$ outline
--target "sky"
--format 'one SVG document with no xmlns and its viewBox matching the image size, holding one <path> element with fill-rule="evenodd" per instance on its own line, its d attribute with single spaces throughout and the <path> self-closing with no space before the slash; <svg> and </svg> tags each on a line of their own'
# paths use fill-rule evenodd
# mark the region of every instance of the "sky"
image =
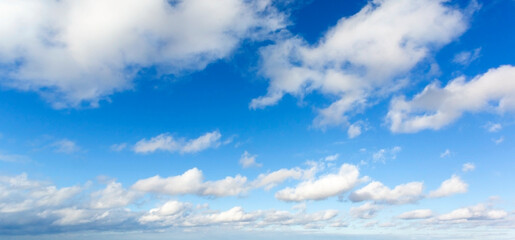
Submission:
<svg viewBox="0 0 515 240">
<path fill-rule="evenodd" d="M 515 174 L 515 30 L 515 1 L 511 0 L 324 0 L 59 0 L 0 0 L 0 239 L 274 239 L 347 239 L 351 240 L 424 239 L 515 239 Z"/>
</svg>

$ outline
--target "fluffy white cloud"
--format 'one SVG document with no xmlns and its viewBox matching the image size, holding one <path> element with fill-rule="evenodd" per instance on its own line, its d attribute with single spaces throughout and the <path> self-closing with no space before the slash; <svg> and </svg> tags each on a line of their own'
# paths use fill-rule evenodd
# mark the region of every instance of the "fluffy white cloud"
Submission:
<svg viewBox="0 0 515 240">
<path fill-rule="evenodd" d="M 426 219 L 431 217 L 434 215 L 431 209 L 420 209 L 419 210 L 415 210 L 407 212 L 405 212 L 399 215 L 398 218 L 407 220 L 422 219 Z"/>
<path fill-rule="evenodd" d="M 460 193 L 464 193 L 467 192 L 468 188 L 468 184 L 467 184 L 458 176 L 454 175 L 449 179 L 448 179 L 443 182 L 442 183 L 439 188 L 435 190 L 430 192 L 429 197 L 435 198 L 444 197 Z"/>
<path fill-rule="evenodd" d="M 267 191 L 279 184 L 289 179 L 296 179 L 294 180 L 303 179 L 309 179 L 313 177 L 319 170 L 319 166 L 316 164 L 311 164 L 311 167 L 306 169 L 297 168 L 289 169 L 280 169 L 276 171 L 264 174 L 260 174 L 250 185 L 255 188 L 264 187 Z"/>
<path fill-rule="evenodd" d="M 133 148 L 134 152 L 139 153 L 151 153 L 157 151 L 179 152 L 182 153 L 194 153 L 199 152 L 205 150 L 209 148 L 215 148 L 221 145 L 220 140 L 222 136 L 218 130 L 209 132 L 195 139 L 186 140 L 181 138 L 176 139 L 171 135 L 167 133 L 161 134 L 157 136 L 150 139 L 143 139 L 137 142 Z"/>
<path fill-rule="evenodd" d="M 354 207 L 350 209 L 350 213 L 353 217 L 358 218 L 365 219 L 369 219 L 374 217 L 378 211 L 382 209 L 382 207 L 371 202 L 368 202 L 358 207 Z"/>
<path fill-rule="evenodd" d="M 354 123 L 349 126 L 347 132 L 349 138 L 351 139 L 356 137 L 360 135 L 361 135 L 362 131 L 361 125 L 358 123 Z"/>
<path fill-rule="evenodd" d="M 294 188 L 286 188 L 279 191 L 275 194 L 276 198 L 283 201 L 296 202 L 308 200 L 320 200 L 339 195 L 349 190 L 362 180 L 359 177 L 359 171 L 356 166 L 348 164 L 343 164 L 340 168 L 338 173 L 332 174 L 327 174 L 314 179 L 307 180 L 300 183 Z"/>
<path fill-rule="evenodd" d="M 176 195 L 193 194 L 203 196 L 215 196 L 217 197 L 238 195 L 248 190 L 246 184 L 248 178 L 238 175 L 234 177 L 229 177 L 216 181 L 208 181 L 204 182 L 202 172 L 196 168 L 194 168 L 187 171 L 181 175 L 165 178 L 157 176 L 137 181 L 132 187 L 132 189 L 143 192 L 149 192 L 172 195 Z"/>
<path fill-rule="evenodd" d="M 82 191 L 81 187 L 75 186 L 58 189 L 57 187 L 44 182 L 34 181 L 28 179 L 26 174 L 22 174 L 14 177 L 10 177 L 0 176 L 0 213 L 13 213 L 27 211 L 47 207 L 54 207 L 59 206 L 68 200 L 72 198 Z"/>
<path fill-rule="evenodd" d="M 467 172 L 475 170 L 475 164 L 471 163 L 465 163 L 464 165 L 463 163 L 462 170 L 463 172 Z"/>
<path fill-rule="evenodd" d="M 364 187 L 350 194 L 349 199 L 354 202 L 358 202 L 370 200 L 373 200 L 380 203 L 395 204 L 400 204 L 413 203 L 417 201 L 422 198 L 423 184 L 422 182 L 412 182 L 396 186 L 394 189 L 391 189 L 381 183 L 382 182 L 374 181 Z"/>
<path fill-rule="evenodd" d="M 515 72 L 515 67 L 508 65 L 488 70 L 485 74 L 476 76 L 471 80 L 467 82 L 464 77 L 459 77 L 451 81 L 442 89 L 437 82 L 429 85 L 420 93 L 415 96 L 410 100 L 406 100 L 405 96 L 394 98 L 391 102 L 387 118 L 390 124 L 390 130 L 396 132 L 411 133 L 426 129 L 432 129 L 437 130 L 455 121 L 465 112 L 477 112 L 489 110 L 494 110 L 501 113 L 506 111 L 515 109 Z"/>
<path fill-rule="evenodd" d="M 137 198 L 142 195 L 133 191 L 127 190 L 122 187 L 122 184 L 114 181 L 110 181 L 107 185 L 105 189 L 95 192 L 91 194 L 91 207 L 95 209 L 106 209 L 118 207 L 125 207 L 131 203 Z"/>
<path fill-rule="evenodd" d="M 327 108 L 319 110 L 318 116 L 314 121 L 315 126 L 322 127 L 349 124 L 346 114 L 369 104 L 369 98 L 385 96 L 406 84 L 406 75 L 432 51 L 438 47 L 448 43 L 464 32 L 467 27 L 467 18 L 461 11 L 446 4 L 445 0 L 384 0 L 380 1 L 370 1 L 363 9 L 353 16 L 340 19 L 336 25 L 327 31 L 317 44 L 309 45 L 298 37 L 289 38 L 262 50 L 263 65 L 261 71 L 270 81 L 267 95 L 252 100 L 250 108 L 261 108 L 275 104 L 286 94 L 301 97 L 315 91 L 338 99 Z"/>
<path fill-rule="evenodd" d="M 184 203 L 176 201 L 170 201 L 157 208 L 152 209 L 147 213 L 138 219 L 139 222 L 145 224 L 156 224 L 162 226 L 196 227 L 214 225 L 255 226 L 261 227 L 272 226 L 295 226 L 314 227 L 312 226 L 323 227 L 329 224 L 327 222 L 337 216 L 338 211 L 334 210 L 323 210 L 318 212 L 312 213 L 301 212 L 293 213 L 287 211 L 271 210 L 260 210 L 249 212 L 245 211 L 242 207 L 237 206 L 225 211 L 214 211 L 208 209 L 204 211 L 196 211 L 191 203 Z"/>
<path fill-rule="evenodd" d="M 18 89 L 38 92 L 56 107 L 75 107 L 84 103 L 95 106 L 98 101 L 115 92 L 133 88 L 132 80 L 140 69 L 155 66 L 163 73 L 178 73 L 185 70 L 195 70 L 204 68 L 209 63 L 228 56 L 244 39 L 258 40 L 264 38 L 274 31 L 283 27 L 283 15 L 276 11 L 269 0 L 223 0 L 214 2 L 210 0 L 180 0 L 176 1 L 156 0 L 107 0 L 103 1 L 83 0 L 69 0 L 59 1 L 33 0 L 25 1 L 8 0 L 0 2 L 0 14 L 2 18 L 0 25 L 0 36 L 9 36 L 0 39 L 0 73 L 2 85 Z"/>
<path fill-rule="evenodd" d="M 477 204 L 479 205 L 464 208 L 460 208 L 453 211 L 449 213 L 438 216 L 437 220 L 446 221 L 481 220 L 493 220 L 505 218 L 509 214 L 503 210 L 497 210 L 491 209 L 482 204 Z"/>
<path fill-rule="evenodd" d="M 253 166 L 260 167 L 262 166 L 262 164 L 256 162 L 257 155 L 252 155 L 246 151 L 242 154 L 242 155 L 239 161 L 240 165 L 242 165 L 243 168 L 248 168 Z"/>
</svg>

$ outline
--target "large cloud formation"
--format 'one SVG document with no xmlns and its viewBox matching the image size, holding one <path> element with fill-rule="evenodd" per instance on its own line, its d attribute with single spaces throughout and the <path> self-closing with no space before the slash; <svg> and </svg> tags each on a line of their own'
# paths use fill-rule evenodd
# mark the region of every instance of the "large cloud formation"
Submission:
<svg viewBox="0 0 515 240">
<path fill-rule="evenodd" d="M 367 105 L 370 98 L 380 97 L 400 89 L 406 82 L 406 75 L 437 48 L 450 42 L 463 33 L 467 27 L 468 15 L 461 10 L 452 7 L 443 0 L 378 0 L 370 2 L 358 13 L 350 17 L 340 19 L 336 25 L 327 32 L 317 44 L 310 45 L 299 37 L 288 38 L 262 50 L 263 65 L 261 70 L 263 75 L 269 79 L 268 93 L 264 96 L 254 99 L 250 104 L 250 108 L 261 108 L 275 104 L 286 94 L 302 97 L 315 91 L 336 99 L 329 107 L 320 110 L 313 125 L 321 127 L 349 124 L 346 114 Z"/>
<path fill-rule="evenodd" d="M 270 0 L 222 0 L 218 1 L 204 0 L 179 0 L 175 1 L 159 0 L 106 0 L 102 1 L 88 0 L 30 0 L 24 1 L 6 0 L 0 2 L 0 68 L 1 84 L 13 88 L 38 92 L 56 107 L 74 107 L 84 104 L 96 106 L 98 101 L 115 92 L 131 88 L 133 84 L 132 80 L 141 68 L 157 66 L 163 73 L 176 73 L 186 70 L 196 70 L 201 69 L 211 62 L 225 57 L 233 51 L 243 39 L 261 39 L 270 33 L 283 27 L 283 16 L 272 7 Z"/>
</svg>

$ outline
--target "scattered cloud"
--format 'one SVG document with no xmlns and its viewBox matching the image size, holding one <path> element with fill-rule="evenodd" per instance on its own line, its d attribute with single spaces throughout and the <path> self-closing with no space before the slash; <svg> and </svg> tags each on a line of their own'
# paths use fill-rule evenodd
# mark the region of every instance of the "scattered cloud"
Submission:
<svg viewBox="0 0 515 240">
<path fill-rule="evenodd" d="M 407 212 L 405 212 L 399 215 L 398 218 L 406 220 L 422 219 L 426 219 L 432 217 L 434 214 L 432 210 L 428 209 L 418 209 L 420 210 L 415 210 Z"/>
<path fill-rule="evenodd" d="M 487 131 L 492 133 L 500 131 L 502 129 L 502 125 L 499 123 L 494 123 L 490 122 L 486 124 L 485 127 L 487 130 Z"/>
<path fill-rule="evenodd" d="M 387 160 L 393 160 L 397 158 L 397 154 L 402 150 L 402 148 L 398 146 L 396 146 L 390 149 L 381 149 L 373 154 L 372 157 L 374 161 L 375 162 L 379 162 L 386 163 Z"/>
<path fill-rule="evenodd" d="M 124 150 L 125 148 L 126 150 L 127 144 L 125 143 L 121 143 L 119 144 L 114 144 L 110 146 L 110 150 L 115 152 L 119 152 Z"/>
<path fill-rule="evenodd" d="M 264 174 L 260 174 L 257 179 L 252 182 L 251 186 L 255 188 L 264 187 L 267 191 L 279 184 L 289 179 L 293 179 L 297 180 L 302 179 L 309 179 L 313 177 L 319 169 L 317 165 L 313 165 L 307 169 L 296 168 L 290 169 L 282 169 L 272 172 Z"/>
<path fill-rule="evenodd" d="M 25 162 L 30 161 L 30 158 L 27 156 L 15 154 L 8 154 L 0 152 L 0 161 L 6 162 L 17 163 L 21 163 Z"/>
<path fill-rule="evenodd" d="M 400 133 L 412 133 L 427 129 L 437 130 L 455 121 L 459 118 L 466 112 L 494 111 L 501 113 L 506 111 L 515 109 L 515 83 L 510 79 L 515 79 L 515 67 L 509 65 L 506 65 L 488 70 L 485 74 L 476 76 L 471 80 L 466 82 L 464 77 L 459 77 L 449 82 L 444 88 L 440 87 L 438 83 L 433 83 L 429 85 L 420 93 L 414 96 L 411 100 L 407 100 L 404 96 L 394 98 L 391 102 L 389 111 L 387 115 L 387 119 L 390 124 L 390 131 Z"/>
<path fill-rule="evenodd" d="M 338 173 L 322 175 L 316 179 L 312 179 L 301 182 L 296 187 L 292 188 L 288 187 L 279 191 L 275 194 L 276 198 L 282 201 L 293 202 L 298 202 L 308 200 L 320 200 L 339 195 L 353 188 L 358 183 L 362 181 L 359 177 L 359 171 L 356 166 L 348 164 L 343 164 L 339 169 Z"/>
<path fill-rule="evenodd" d="M 53 143 L 50 145 L 54 150 L 54 152 L 60 153 L 64 153 L 69 154 L 77 152 L 80 150 L 80 147 L 74 142 L 70 140 L 66 139 L 62 139 Z"/>
<path fill-rule="evenodd" d="M 261 163 L 257 163 L 256 161 L 257 155 L 252 155 L 245 151 L 242 155 L 239 161 L 240 165 L 242 165 L 243 168 L 256 167 L 261 167 L 262 165 Z"/>
<path fill-rule="evenodd" d="M 365 201 L 372 200 L 378 203 L 395 204 L 401 204 L 412 203 L 416 202 L 423 197 L 422 194 L 423 186 L 423 182 L 412 182 L 396 186 L 393 190 L 384 185 L 381 182 L 375 181 L 370 183 L 364 187 L 360 189 L 355 191 L 349 195 L 349 199 L 354 202 L 360 202 Z"/>
<path fill-rule="evenodd" d="M 357 207 L 351 207 L 350 212 L 351 216 L 356 217 L 354 218 L 368 219 L 373 218 L 379 210 L 380 210 L 384 207 L 375 204 L 371 202 L 369 202 Z"/>
<path fill-rule="evenodd" d="M 79 0 L 75 1 L 55 1 L 50 3 L 44 0 L 32 1 L 1 1 L 0 6 L 3 14 L 0 36 L 10 36 L 0 41 L 0 66 L 1 84 L 6 87 L 27 91 L 36 91 L 56 108 L 77 107 L 82 105 L 97 106 L 99 101 L 116 92 L 134 88 L 133 80 L 140 70 L 154 66 L 163 73 L 172 74 L 203 69 L 210 63 L 228 56 L 245 40 L 255 41 L 269 39 L 276 30 L 282 29 L 285 25 L 285 16 L 273 7 L 272 0 L 225 0 L 217 3 L 207 0 L 167 1 L 158 0 L 142 1 L 126 1 L 118 0 L 96 1 Z M 24 29 L 24 34 L 18 34 L 20 29 Z"/>
<path fill-rule="evenodd" d="M 448 149 L 447 149 L 442 153 L 440 154 L 440 158 L 445 158 L 450 156 L 451 155 L 451 151 Z"/>
<path fill-rule="evenodd" d="M 354 123 L 349 126 L 347 132 L 349 138 L 351 139 L 356 137 L 362 134 L 362 128 L 360 124 L 358 123 Z"/>
<path fill-rule="evenodd" d="M 324 160 L 327 161 L 334 161 L 338 159 L 339 158 L 339 154 L 333 154 L 335 155 L 330 155 L 325 157 Z"/>
<path fill-rule="evenodd" d="M 143 139 L 137 142 L 134 146 L 133 151 L 137 153 L 152 153 L 156 151 L 162 151 L 186 153 L 194 153 L 199 152 L 205 150 L 209 148 L 215 148 L 221 145 L 220 141 L 222 136 L 218 130 L 206 133 L 198 138 L 194 139 L 187 140 L 182 138 L 176 139 L 172 135 L 168 133 L 164 133 L 150 139 Z"/>
<path fill-rule="evenodd" d="M 194 168 L 185 172 L 181 175 L 165 178 L 159 176 L 155 176 L 150 178 L 139 180 L 131 187 L 134 190 L 142 192 L 148 192 L 171 195 L 179 195 L 192 194 L 202 196 L 213 196 L 217 197 L 228 196 L 233 196 L 241 194 L 247 191 L 246 182 L 247 184 L 247 178 L 239 175 L 215 181 L 210 181 L 204 182 L 202 172 L 196 168 Z"/>
<path fill-rule="evenodd" d="M 138 198 L 142 195 L 140 193 L 129 190 L 123 189 L 122 184 L 114 181 L 110 181 L 107 185 L 105 189 L 95 192 L 91 194 L 91 208 L 98 209 L 107 209 L 119 207 L 124 207 L 128 205 Z"/>
<path fill-rule="evenodd" d="M 438 220 L 443 221 L 451 221 L 472 220 L 493 220 L 505 218 L 509 214 L 503 210 L 498 210 L 490 209 L 483 204 L 477 204 L 479 205 L 469 207 L 461 208 L 455 210 L 446 214 L 441 215 L 437 217 Z"/>
<path fill-rule="evenodd" d="M 421 0 L 423 1 L 396 0 L 370 1 L 364 8 L 353 16 L 342 18 L 314 45 L 310 45 L 299 36 L 295 36 L 278 41 L 275 45 L 267 46 L 260 51 L 263 61 L 261 72 L 270 82 L 266 95 L 253 99 L 249 108 L 256 109 L 276 104 L 287 93 L 300 98 L 315 91 L 336 100 L 325 108 L 318 110 L 318 116 L 314 119 L 313 126 L 322 128 L 341 125 L 349 125 L 348 114 L 364 108 L 372 103 L 371 98 L 385 96 L 402 88 L 407 82 L 406 75 L 435 49 L 448 43 L 463 33 L 467 27 L 467 16 L 460 10 L 449 6 L 443 1 Z"/>
<path fill-rule="evenodd" d="M 491 140 L 496 144 L 502 144 L 500 143 L 504 142 L 505 139 L 504 136 L 502 136 L 496 139 Z"/>
<path fill-rule="evenodd" d="M 454 56 L 453 61 L 453 62 L 464 66 L 468 66 L 471 63 L 476 60 L 480 57 L 481 48 L 477 48 L 471 51 L 464 51 L 459 53 Z"/>
<path fill-rule="evenodd" d="M 463 164 L 462 168 L 462 172 L 469 172 L 475 170 L 475 168 L 476 168 L 474 163 L 469 163 L 471 162 Z"/>
<path fill-rule="evenodd" d="M 448 179 L 443 182 L 442 183 L 439 188 L 435 190 L 430 192 L 429 197 L 433 198 L 437 198 L 444 197 L 460 193 L 466 193 L 468 190 L 468 184 L 467 184 L 458 176 L 454 175 L 449 179 Z"/>
</svg>

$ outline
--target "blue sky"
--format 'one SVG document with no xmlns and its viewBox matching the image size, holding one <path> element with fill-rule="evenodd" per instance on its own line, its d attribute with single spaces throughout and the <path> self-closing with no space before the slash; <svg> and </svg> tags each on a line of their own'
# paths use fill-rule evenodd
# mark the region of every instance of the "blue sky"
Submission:
<svg viewBox="0 0 515 240">
<path fill-rule="evenodd" d="M 206 239 L 281 239 L 294 236 L 300 239 L 509 239 L 515 238 L 515 194 L 509 184 L 514 182 L 515 100 L 515 31 L 515 0 L 482 1 L 398 0 L 355 1 L 291 1 L 281 0 L 95 1 L 1 0 L 0 5 L 0 229 L 0 239 Z"/>
</svg>

